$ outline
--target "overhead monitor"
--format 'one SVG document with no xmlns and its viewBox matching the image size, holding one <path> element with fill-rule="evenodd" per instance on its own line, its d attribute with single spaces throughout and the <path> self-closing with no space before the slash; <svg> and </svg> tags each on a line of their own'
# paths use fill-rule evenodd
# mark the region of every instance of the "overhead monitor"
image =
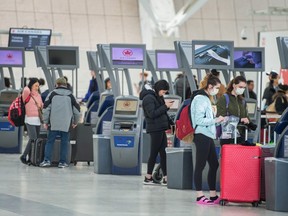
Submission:
<svg viewBox="0 0 288 216">
<path fill-rule="evenodd" d="M 280 64 L 282 69 L 288 69 L 288 58 L 287 60 L 288 52 L 288 37 L 278 37 L 276 38 L 278 50 L 280 60 Z"/>
<path fill-rule="evenodd" d="M 164 97 L 165 102 L 172 102 L 172 106 L 170 107 L 169 112 L 174 112 L 176 113 L 180 107 L 181 103 L 181 99 L 180 98 L 168 97 Z"/>
<path fill-rule="evenodd" d="M 75 46 L 47 46 L 47 66 L 51 68 L 70 69 L 80 68 L 79 67 L 79 48 Z"/>
<path fill-rule="evenodd" d="M 22 28 L 10 28 L 9 33 L 8 47 L 21 47 L 25 49 L 26 50 L 34 50 L 35 45 L 36 46 L 45 46 L 50 45 L 50 43 L 52 31 L 51 29 L 42 29 Z"/>
<path fill-rule="evenodd" d="M 237 71 L 264 71 L 265 69 L 265 55 L 264 48 L 252 47 L 235 47 L 234 50 L 234 70 Z"/>
<path fill-rule="evenodd" d="M 176 51 L 177 60 L 179 67 L 182 68 L 184 67 L 183 64 L 184 61 L 187 60 L 189 66 L 191 67 L 192 65 L 192 41 L 175 41 L 174 43 L 175 53 Z"/>
<path fill-rule="evenodd" d="M 156 70 L 159 71 L 178 71 L 180 70 L 178 64 L 176 54 L 176 52 L 172 50 L 156 50 Z"/>
<path fill-rule="evenodd" d="M 234 61 L 233 63 L 234 46 L 234 42 L 232 41 L 218 41 L 194 40 L 196 41 L 192 41 L 192 67 L 198 69 L 233 69 Z"/>
<path fill-rule="evenodd" d="M 137 116 L 138 104 L 138 100 L 134 99 L 130 99 L 126 98 L 124 99 L 116 99 L 116 103 L 114 116 L 117 117 L 117 116 L 120 117 L 126 116 L 127 117 L 135 117 Z"/>
<path fill-rule="evenodd" d="M 110 48 L 111 64 L 113 68 L 136 68 L 145 69 L 146 67 L 146 45 L 134 44 L 110 44 Z"/>
<path fill-rule="evenodd" d="M 0 48 L 0 67 L 25 67 L 25 55 L 24 50 L 23 48 L 1 47 Z"/>
</svg>

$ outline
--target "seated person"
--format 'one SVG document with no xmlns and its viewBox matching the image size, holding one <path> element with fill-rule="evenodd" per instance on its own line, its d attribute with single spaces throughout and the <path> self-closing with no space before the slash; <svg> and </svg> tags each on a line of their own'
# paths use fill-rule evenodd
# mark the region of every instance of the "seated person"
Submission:
<svg viewBox="0 0 288 216">
<path fill-rule="evenodd" d="M 91 70 L 90 72 L 92 77 L 89 83 L 88 91 L 87 92 L 85 96 L 82 100 L 82 102 L 87 102 L 89 98 L 93 92 L 98 91 L 98 85 L 96 80 L 96 76 L 95 72 Z"/>
</svg>

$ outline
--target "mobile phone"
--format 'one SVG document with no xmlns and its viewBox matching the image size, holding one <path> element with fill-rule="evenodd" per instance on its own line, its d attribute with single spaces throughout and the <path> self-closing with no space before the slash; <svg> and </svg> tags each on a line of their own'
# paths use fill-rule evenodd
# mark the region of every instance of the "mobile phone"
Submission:
<svg viewBox="0 0 288 216">
<path fill-rule="evenodd" d="M 174 100 L 173 100 L 171 101 L 170 102 L 170 103 L 174 103 Z"/>
</svg>

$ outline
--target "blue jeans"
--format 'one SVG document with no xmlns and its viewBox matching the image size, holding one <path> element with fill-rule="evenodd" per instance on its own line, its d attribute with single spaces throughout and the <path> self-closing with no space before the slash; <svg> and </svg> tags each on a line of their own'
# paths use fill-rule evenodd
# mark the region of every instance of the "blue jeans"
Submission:
<svg viewBox="0 0 288 216">
<path fill-rule="evenodd" d="M 68 146 L 70 132 L 57 131 L 53 131 L 49 130 L 48 137 L 45 147 L 45 155 L 44 160 L 52 162 L 51 161 L 52 157 L 52 153 L 55 140 L 57 136 L 60 136 L 61 138 L 60 154 L 60 158 L 59 163 L 62 163 L 67 162 Z"/>
</svg>

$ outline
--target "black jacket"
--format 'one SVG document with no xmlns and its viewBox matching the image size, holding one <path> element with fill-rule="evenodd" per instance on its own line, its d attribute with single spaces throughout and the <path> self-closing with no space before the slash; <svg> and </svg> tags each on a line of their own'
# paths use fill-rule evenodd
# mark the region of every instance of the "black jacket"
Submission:
<svg viewBox="0 0 288 216">
<path fill-rule="evenodd" d="M 168 110 L 167 106 L 165 104 L 164 98 L 162 97 L 157 96 L 155 92 L 152 90 L 148 90 L 145 88 L 141 91 L 140 95 L 140 99 L 143 100 L 142 103 L 142 107 L 144 111 L 144 114 L 146 122 L 146 129 L 147 133 L 155 132 L 160 131 L 164 131 L 170 128 L 169 122 L 169 118 L 167 114 L 167 110 Z"/>
</svg>

